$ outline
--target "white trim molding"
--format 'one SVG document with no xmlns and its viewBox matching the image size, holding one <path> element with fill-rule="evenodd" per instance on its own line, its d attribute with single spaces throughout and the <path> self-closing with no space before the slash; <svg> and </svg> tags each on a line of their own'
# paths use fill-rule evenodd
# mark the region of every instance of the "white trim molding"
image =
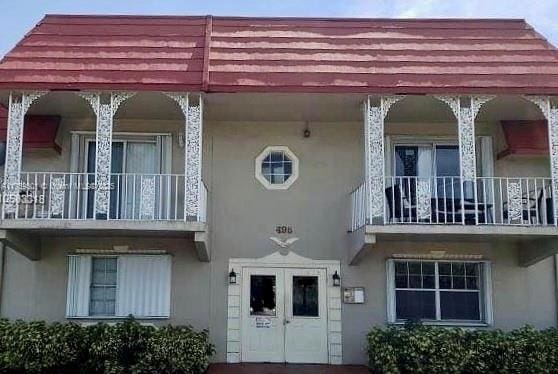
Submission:
<svg viewBox="0 0 558 374">
<path fill-rule="evenodd" d="M 260 268 L 311 269 L 326 269 L 327 323 L 328 329 L 327 333 L 328 339 L 328 358 L 329 364 L 342 364 L 342 331 L 341 308 L 341 287 L 333 286 L 332 276 L 336 272 L 340 275 L 340 262 L 335 260 L 314 260 L 299 255 L 291 251 L 287 253 L 278 251 L 261 258 L 230 258 L 228 272 L 234 269 L 237 275 L 236 284 L 228 284 L 227 335 L 227 363 L 237 363 L 241 361 L 241 349 L 242 283 L 243 268 L 255 267 Z"/>
<path fill-rule="evenodd" d="M 299 158 L 286 146 L 268 146 L 255 158 L 255 177 L 266 189 L 273 190 L 286 190 L 298 179 L 299 173 Z M 292 168 L 292 174 L 282 183 L 272 183 L 262 174 L 262 164 L 265 158 L 269 156 L 273 152 L 282 152 L 291 160 Z"/>
</svg>

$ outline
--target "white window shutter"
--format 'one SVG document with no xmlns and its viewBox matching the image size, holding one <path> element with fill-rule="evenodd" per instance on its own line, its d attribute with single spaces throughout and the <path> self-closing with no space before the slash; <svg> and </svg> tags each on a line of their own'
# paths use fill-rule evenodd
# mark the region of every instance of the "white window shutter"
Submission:
<svg viewBox="0 0 558 374">
<path fill-rule="evenodd" d="M 132 315 L 137 318 L 146 317 L 169 317 L 170 313 L 171 260 L 171 257 L 167 255 L 127 255 L 129 256 L 118 256 L 118 275 L 117 296 L 116 315 L 122 317 Z"/>
<path fill-rule="evenodd" d="M 494 324 L 493 306 L 492 285 L 492 269 L 490 261 L 484 261 L 482 270 L 483 278 L 484 302 L 485 309 L 485 323 L 490 326 Z"/>
<path fill-rule="evenodd" d="M 396 310 L 395 287 L 395 265 L 393 259 L 388 259 L 386 263 L 386 283 L 387 309 L 387 319 L 388 323 L 392 323 L 396 322 Z"/>
<path fill-rule="evenodd" d="M 69 258 L 67 295 L 66 316 L 69 317 L 87 317 L 89 314 L 89 307 L 91 275 L 91 255 L 70 255 Z"/>
<path fill-rule="evenodd" d="M 480 164 L 478 170 L 480 176 L 485 177 L 490 177 L 494 176 L 494 170 L 493 147 L 493 141 L 491 136 L 477 136 L 477 151 L 479 154 Z"/>
</svg>

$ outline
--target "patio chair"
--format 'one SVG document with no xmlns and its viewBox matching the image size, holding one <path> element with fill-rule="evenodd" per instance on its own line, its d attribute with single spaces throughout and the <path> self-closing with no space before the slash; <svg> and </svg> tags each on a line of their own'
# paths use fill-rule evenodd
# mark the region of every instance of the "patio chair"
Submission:
<svg viewBox="0 0 558 374">
<path fill-rule="evenodd" d="M 529 192 L 527 196 L 522 196 L 521 199 L 522 212 L 521 213 L 521 219 L 522 223 L 527 222 L 530 224 L 537 224 L 542 223 L 543 214 L 541 214 L 542 210 L 542 204 L 544 193 L 544 188 L 541 188 L 536 198 L 532 197 L 532 192 Z M 503 217 L 505 221 L 514 221 L 518 219 L 518 217 L 512 217 L 509 210 L 508 201 L 503 201 Z"/>
<path fill-rule="evenodd" d="M 390 214 L 390 222 L 393 223 L 397 221 L 402 222 L 416 222 L 417 218 L 417 209 L 416 205 L 411 202 L 408 197 L 402 194 L 400 187 L 397 183 L 396 185 L 386 188 L 385 192 L 388 203 Z"/>
</svg>

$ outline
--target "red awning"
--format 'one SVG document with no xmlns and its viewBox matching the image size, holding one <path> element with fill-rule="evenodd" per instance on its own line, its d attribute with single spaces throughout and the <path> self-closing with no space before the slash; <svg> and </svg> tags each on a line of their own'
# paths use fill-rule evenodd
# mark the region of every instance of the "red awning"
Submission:
<svg viewBox="0 0 558 374">
<path fill-rule="evenodd" d="M 60 117 L 56 116 L 26 116 L 24 129 L 23 144 L 24 149 L 52 148 L 59 152 L 60 151 L 60 147 L 55 141 L 56 136 L 60 121 Z M 0 141 L 5 141 L 7 134 L 7 119 L 8 115 L 7 111 L 4 107 L 0 106 Z"/>
<path fill-rule="evenodd" d="M 498 159 L 510 155 L 527 155 L 531 156 L 540 155 L 549 155 L 548 133 L 547 120 L 518 120 L 514 121 L 500 121 L 503 129 L 508 148 L 498 154 Z"/>
</svg>

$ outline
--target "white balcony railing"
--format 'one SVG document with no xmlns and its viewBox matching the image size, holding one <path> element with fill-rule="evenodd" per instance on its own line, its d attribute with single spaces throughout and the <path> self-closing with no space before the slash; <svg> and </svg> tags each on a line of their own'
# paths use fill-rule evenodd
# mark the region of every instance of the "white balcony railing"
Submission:
<svg viewBox="0 0 558 374">
<path fill-rule="evenodd" d="M 554 213 L 552 193 L 552 180 L 548 178 L 478 177 L 475 182 L 463 180 L 459 177 L 386 177 L 383 204 L 383 217 L 376 217 L 376 223 L 370 213 L 373 209 L 368 203 L 365 183 L 351 193 L 352 214 L 350 231 L 354 231 L 368 223 L 381 224 L 437 224 L 484 225 L 511 225 L 540 226 L 555 225 L 557 221 Z"/>
<path fill-rule="evenodd" d="M 80 220 L 97 219 L 120 220 L 184 220 L 184 175 L 172 174 L 112 174 L 111 179 L 109 208 L 107 214 L 101 216 L 94 213 L 95 175 L 86 173 L 26 172 L 21 174 L 21 183 L 15 191 L 19 190 L 19 195 L 15 196 L 4 194 L 3 217 L 17 219 L 45 219 Z M 206 213 L 207 189 L 202 185 L 198 216 L 193 218 L 186 217 L 201 222 L 206 222 Z M 6 206 L 11 203 L 12 209 L 8 210 Z"/>
</svg>

